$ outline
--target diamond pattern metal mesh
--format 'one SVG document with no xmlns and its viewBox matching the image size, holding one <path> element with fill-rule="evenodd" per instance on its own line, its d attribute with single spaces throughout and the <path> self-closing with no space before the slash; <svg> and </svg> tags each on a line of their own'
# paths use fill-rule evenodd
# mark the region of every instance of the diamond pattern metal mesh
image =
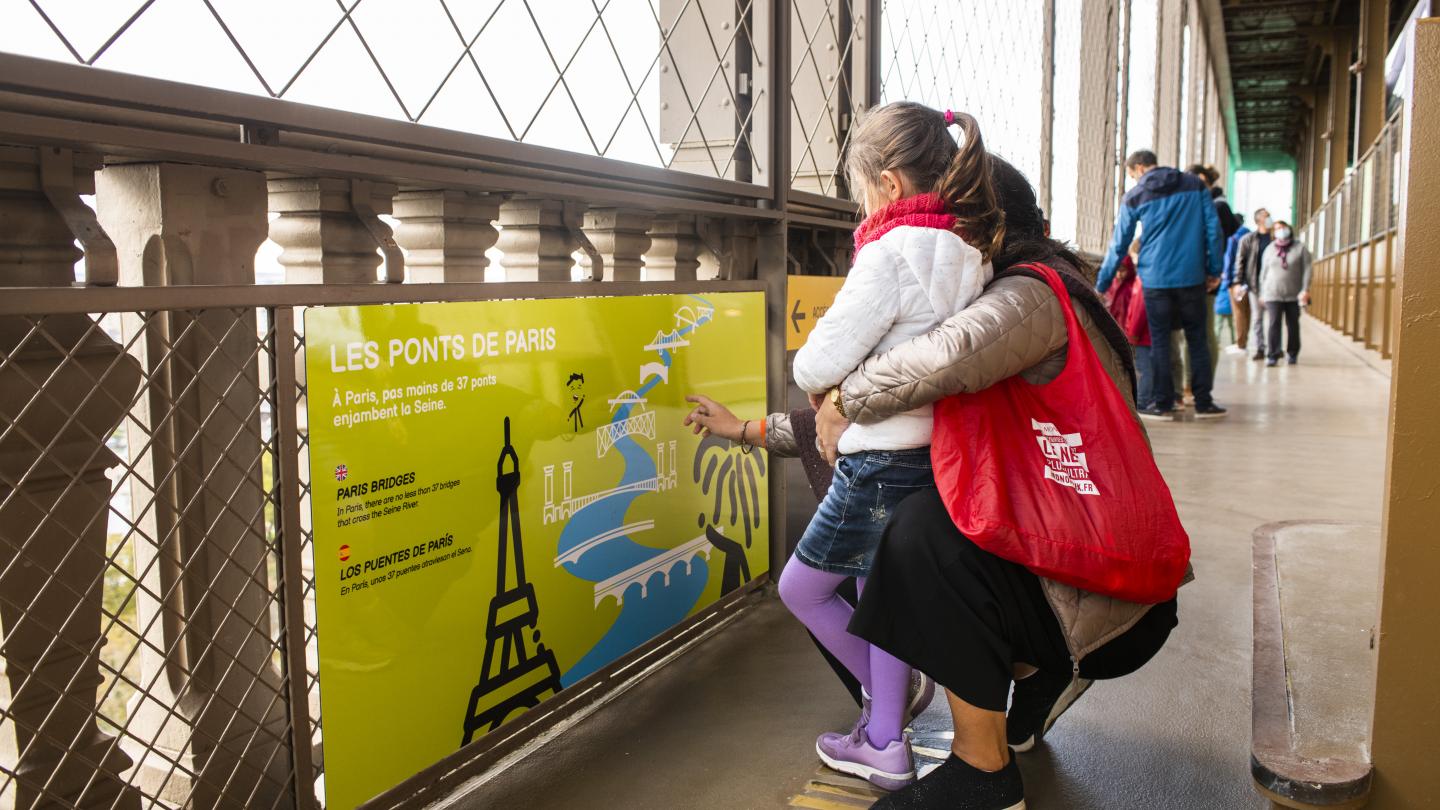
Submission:
<svg viewBox="0 0 1440 810">
<path fill-rule="evenodd" d="M 957 3 L 938 0 L 883 0 L 880 30 L 880 101 L 913 100 L 940 109 L 955 109 L 976 115 L 989 148 L 1007 159 L 1034 181 L 1039 177 L 1041 160 L 1043 31 L 1042 0 L 966 0 Z"/>
<path fill-rule="evenodd" d="M 755 65 L 766 58 L 753 33 L 753 0 L 239 0 L 120 0 L 86 3 L 57 0 L 0 0 L 6 24 L 0 35 L 1 50 L 347 110 L 635 162 L 745 180 L 764 150 L 751 143 L 752 111 L 768 103 L 752 79 Z"/>
<path fill-rule="evenodd" d="M 95 316 L 40 315 L 6 320 L 0 345 L 0 375 L 7 383 L 0 434 L 0 455 L 34 460 L 24 470 L 7 464 L 0 492 L 0 609 L 10 695 L 0 706 L 0 738 L 13 747 L 0 756 L 0 800 L 7 806 L 212 806 L 220 797 L 245 807 L 293 807 L 297 800 L 292 718 L 316 716 L 311 705 L 291 706 L 287 636 L 304 639 L 313 656 L 314 618 L 310 590 L 285 584 L 285 543 L 282 536 L 278 402 L 296 403 L 276 390 L 271 312 L 245 308 L 180 312 L 132 312 Z M 286 593 L 304 594 L 306 627 L 287 629 Z M 315 694 L 314 667 L 307 661 L 304 693 Z M 301 738 L 318 740 L 318 724 L 312 723 Z"/>
<path fill-rule="evenodd" d="M 794 0 L 791 6 L 791 158 L 793 187 L 826 195 L 845 196 L 842 160 L 855 117 L 864 109 L 867 93 L 867 44 L 865 36 L 867 2 L 863 0 Z"/>
</svg>

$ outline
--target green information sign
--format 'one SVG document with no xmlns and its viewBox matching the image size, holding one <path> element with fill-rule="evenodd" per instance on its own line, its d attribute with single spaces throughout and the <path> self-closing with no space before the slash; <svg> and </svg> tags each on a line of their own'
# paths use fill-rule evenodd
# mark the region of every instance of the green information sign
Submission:
<svg viewBox="0 0 1440 810">
<path fill-rule="evenodd" d="M 767 469 L 763 453 L 744 454 L 724 440 L 697 437 L 682 426 L 686 393 L 705 393 L 747 414 L 764 414 L 764 299 L 761 292 L 319 308 L 305 312 L 309 443 L 327 807 L 350 809 L 594 672 L 767 570 Z"/>
</svg>

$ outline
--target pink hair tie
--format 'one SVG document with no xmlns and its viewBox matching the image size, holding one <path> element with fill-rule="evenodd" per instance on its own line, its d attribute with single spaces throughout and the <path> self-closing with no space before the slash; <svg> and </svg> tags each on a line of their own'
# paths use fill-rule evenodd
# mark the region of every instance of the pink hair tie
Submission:
<svg viewBox="0 0 1440 810">
<path fill-rule="evenodd" d="M 955 124 L 956 120 L 954 112 L 947 109 L 944 114 L 944 119 L 947 126 Z"/>
</svg>

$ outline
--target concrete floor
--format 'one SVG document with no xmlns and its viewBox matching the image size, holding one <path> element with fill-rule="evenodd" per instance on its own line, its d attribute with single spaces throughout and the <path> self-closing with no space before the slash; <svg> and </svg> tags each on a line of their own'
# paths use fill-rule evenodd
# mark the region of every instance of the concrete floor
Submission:
<svg viewBox="0 0 1440 810">
<path fill-rule="evenodd" d="M 1301 366 L 1271 369 L 1232 354 L 1221 359 L 1216 398 L 1232 412 L 1220 422 L 1151 425 L 1153 444 L 1192 540 L 1197 580 L 1182 590 L 1180 624 L 1165 650 L 1143 670 L 1124 680 L 1097 684 L 1054 729 L 1044 745 L 1021 757 L 1030 807 L 1078 810 L 1125 808 L 1265 808 L 1249 780 L 1251 606 L 1251 533 L 1258 525 L 1286 519 L 1335 519 L 1375 524 L 1379 522 L 1389 384 L 1383 365 L 1307 317 Z M 771 596 L 729 626 L 550 744 L 449 806 L 483 808 L 783 808 L 817 772 L 812 740 L 819 731 L 847 727 L 853 720 L 853 707 L 801 630 Z M 915 724 L 922 738 L 948 725 L 948 713 L 941 698 Z"/>
</svg>

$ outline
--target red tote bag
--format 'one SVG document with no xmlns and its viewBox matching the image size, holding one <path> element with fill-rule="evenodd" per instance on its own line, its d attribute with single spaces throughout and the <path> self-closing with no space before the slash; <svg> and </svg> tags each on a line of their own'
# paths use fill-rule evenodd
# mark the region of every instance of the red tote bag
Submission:
<svg viewBox="0 0 1440 810">
<path fill-rule="evenodd" d="M 1186 572 L 1191 549 L 1170 492 L 1154 460 L 1141 429 L 1119 389 L 1105 372 L 1085 330 L 1079 324 L 1059 273 L 1043 264 L 1028 266 L 1043 275 L 1065 310 L 1069 349 L 1065 368 L 1052 382 L 1034 386 L 1016 375 L 977 393 L 950 396 L 935 405 L 932 457 L 936 482 L 945 505 L 960 532 L 981 548 L 1025 567 L 1040 576 L 1128 601 L 1153 604 L 1173 598 Z"/>
</svg>

